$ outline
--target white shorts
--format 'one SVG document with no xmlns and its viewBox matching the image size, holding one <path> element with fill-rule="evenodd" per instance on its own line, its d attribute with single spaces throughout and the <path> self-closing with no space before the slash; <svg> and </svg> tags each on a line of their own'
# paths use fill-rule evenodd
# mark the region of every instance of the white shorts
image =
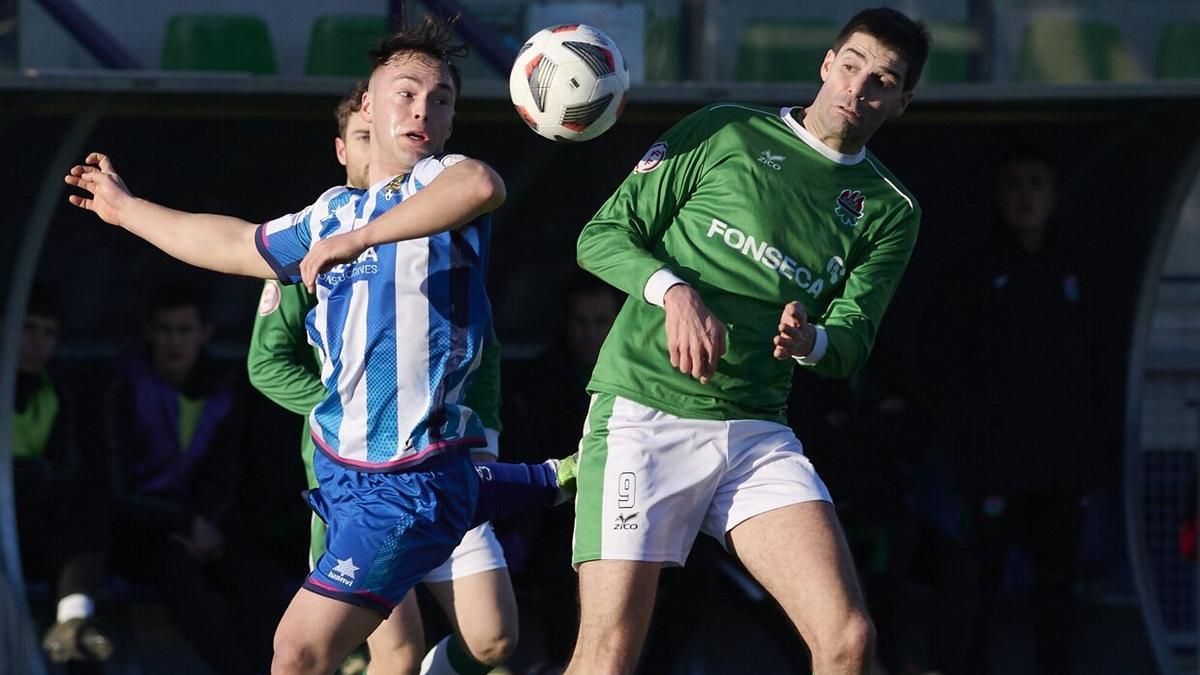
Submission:
<svg viewBox="0 0 1200 675">
<path fill-rule="evenodd" d="M 483 523 L 465 534 L 461 542 L 447 561 L 427 574 L 421 582 L 445 582 L 496 569 L 503 569 L 507 567 L 502 547 L 496 537 L 491 523 Z"/>
<path fill-rule="evenodd" d="M 819 500 L 831 501 L 828 490 L 816 473 L 791 429 L 781 424 L 760 420 L 717 421 L 680 418 L 611 394 L 594 394 L 580 445 L 573 564 L 599 559 L 661 562 L 670 565 L 683 565 L 700 530 L 724 544 L 726 532 L 753 516 L 796 503 Z"/>
</svg>

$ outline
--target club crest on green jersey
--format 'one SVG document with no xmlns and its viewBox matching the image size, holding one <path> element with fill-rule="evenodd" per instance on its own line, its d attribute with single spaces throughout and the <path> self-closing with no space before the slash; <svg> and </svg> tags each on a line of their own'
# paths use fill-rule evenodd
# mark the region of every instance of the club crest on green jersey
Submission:
<svg viewBox="0 0 1200 675">
<path fill-rule="evenodd" d="M 258 307 L 258 314 L 261 316 L 267 316 L 273 313 L 278 309 L 281 299 L 281 291 L 279 283 L 274 280 L 267 280 L 263 288 Z"/>
<path fill-rule="evenodd" d="M 667 151 L 667 144 L 661 141 L 652 145 L 647 151 L 635 167 L 634 172 L 641 174 L 652 172 L 658 167 L 665 158 Z"/>
<path fill-rule="evenodd" d="M 844 225 L 854 227 L 862 217 L 864 210 L 865 198 L 861 192 L 856 190 L 843 189 L 835 201 L 835 213 Z"/>
</svg>

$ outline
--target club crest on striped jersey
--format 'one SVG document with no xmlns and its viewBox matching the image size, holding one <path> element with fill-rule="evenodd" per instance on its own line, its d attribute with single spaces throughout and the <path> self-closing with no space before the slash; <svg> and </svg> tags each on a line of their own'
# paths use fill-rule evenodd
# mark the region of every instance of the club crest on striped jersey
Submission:
<svg viewBox="0 0 1200 675">
<path fill-rule="evenodd" d="M 634 172 L 642 174 L 651 172 L 658 168 L 665 157 L 667 152 L 667 144 L 661 141 L 652 145 L 647 151 L 635 167 Z"/>
<path fill-rule="evenodd" d="M 862 217 L 864 212 L 865 197 L 859 190 L 843 189 L 835 200 L 835 213 L 843 224 L 853 228 Z"/>
<path fill-rule="evenodd" d="M 403 174 L 394 177 L 387 183 L 381 191 L 382 196 L 386 200 L 390 200 L 394 198 L 395 194 L 401 190 L 403 183 L 408 174 Z"/>
</svg>

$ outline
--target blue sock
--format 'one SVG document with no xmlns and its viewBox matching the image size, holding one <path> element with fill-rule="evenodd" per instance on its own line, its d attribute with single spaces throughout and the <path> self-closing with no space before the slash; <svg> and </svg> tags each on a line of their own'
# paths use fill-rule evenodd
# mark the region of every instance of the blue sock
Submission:
<svg viewBox="0 0 1200 675">
<path fill-rule="evenodd" d="M 475 464 L 481 483 L 475 515 L 472 527 L 499 518 L 538 508 L 549 508 L 555 504 L 559 495 L 556 472 L 550 463 L 526 464 L 482 462 Z"/>
</svg>

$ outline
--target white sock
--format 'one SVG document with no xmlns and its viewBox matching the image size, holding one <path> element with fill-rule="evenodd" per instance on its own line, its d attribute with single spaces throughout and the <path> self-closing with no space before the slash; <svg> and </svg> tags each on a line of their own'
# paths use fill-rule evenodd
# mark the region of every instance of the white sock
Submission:
<svg viewBox="0 0 1200 675">
<path fill-rule="evenodd" d="M 94 602 L 89 596 L 79 593 L 73 593 L 62 598 L 58 601 L 57 608 L 57 622 L 62 623 L 77 618 L 90 618 L 94 612 Z"/>
<path fill-rule="evenodd" d="M 447 636 L 431 649 L 424 658 L 421 665 L 420 675 L 457 675 L 448 658 L 448 644 L 451 637 Z"/>
</svg>

